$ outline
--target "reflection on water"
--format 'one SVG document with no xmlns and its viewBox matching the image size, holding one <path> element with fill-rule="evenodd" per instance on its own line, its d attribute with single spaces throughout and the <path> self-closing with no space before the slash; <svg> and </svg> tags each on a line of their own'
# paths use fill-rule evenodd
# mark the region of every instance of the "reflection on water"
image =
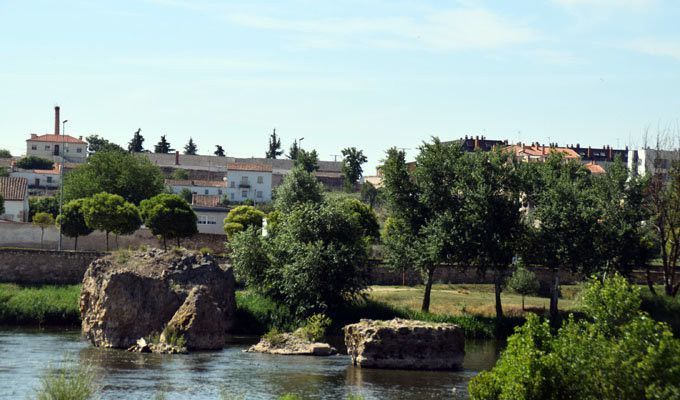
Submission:
<svg viewBox="0 0 680 400">
<path fill-rule="evenodd" d="M 199 352 L 186 355 L 166 355 L 131 353 L 125 351 L 94 348 L 81 339 L 79 332 L 69 331 L 36 331 L 0 329 L 0 399 L 28 398 L 39 383 L 40 374 L 50 365 L 72 365 L 76 363 L 90 367 L 95 374 L 101 399 L 150 399 L 155 393 L 163 392 L 168 399 L 218 399 L 221 391 L 248 399 L 262 400 L 273 399 L 284 393 L 296 393 L 304 398 L 323 399 L 343 399 L 349 394 L 361 394 L 367 399 L 393 400 L 466 398 L 467 381 L 480 370 L 490 368 L 496 360 L 498 349 L 496 342 L 467 342 L 464 369 L 452 372 L 437 372 L 359 369 L 351 366 L 349 356 L 343 355 L 323 358 L 309 357 L 292 357 L 245 353 L 242 351 L 255 339 L 251 338 L 233 338 L 227 348 L 219 352 Z"/>
</svg>

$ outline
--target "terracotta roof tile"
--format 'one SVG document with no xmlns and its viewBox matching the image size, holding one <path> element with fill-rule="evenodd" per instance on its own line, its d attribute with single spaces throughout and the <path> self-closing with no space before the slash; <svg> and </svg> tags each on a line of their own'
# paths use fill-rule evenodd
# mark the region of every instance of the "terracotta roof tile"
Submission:
<svg viewBox="0 0 680 400">
<path fill-rule="evenodd" d="M 192 205 L 196 206 L 209 207 L 216 207 L 220 206 L 220 196 L 214 195 L 205 195 L 193 194 L 192 199 Z"/>
<path fill-rule="evenodd" d="M 526 155 L 536 157 L 546 157 L 552 152 L 558 152 L 564 154 L 565 157 L 569 159 L 579 159 L 580 155 L 575 151 L 569 148 L 563 147 L 540 146 L 534 145 L 535 146 L 525 145 L 513 145 L 505 147 L 505 150 L 513 152 L 516 156 L 522 155 Z"/>
<path fill-rule="evenodd" d="M 230 163 L 227 167 L 228 170 L 237 171 L 243 171 L 264 172 L 272 172 L 273 169 L 271 165 L 255 163 Z"/>
<path fill-rule="evenodd" d="M 585 167 L 593 174 L 603 174 L 606 172 L 604 168 L 593 161 L 587 164 L 585 164 Z"/>
<path fill-rule="evenodd" d="M 80 144 L 87 144 L 87 142 L 71 136 L 67 135 L 44 134 L 46 135 L 40 135 L 27 139 L 27 141 L 51 142 L 59 143 L 63 142 L 67 143 Z"/>
<path fill-rule="evenodd" d="M 27 194 L 27 190 L 28 182 L 26 178 L 8 177 L 0 177 L 0 195 L 6 200 L 20 200 L 20 201 L 24 200 Z"/>
</svg>

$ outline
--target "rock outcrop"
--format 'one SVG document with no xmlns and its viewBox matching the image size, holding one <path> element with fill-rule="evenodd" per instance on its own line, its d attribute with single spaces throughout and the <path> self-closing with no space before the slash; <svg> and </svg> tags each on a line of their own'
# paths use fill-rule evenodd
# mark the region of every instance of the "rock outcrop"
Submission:
<svg viewBox="0 0 680 400">
<path fill-rule="evenodd" d="M 152 249 L 145 252 L 117 253 L 98 259 L 91 263 L 85 274 L 81 291 L 80 306 L 83 334 L 97 347 L 128 348 L 136 344 L 139 338 L 147 338 L 168 331 L 183 336 L 187 349 L 219 349 L 225 345 L 225 333 L 232 327 L 235 311 L 234 277 L 231 269 L 223 270 L 213 257 L 178 250 L 166 251 Z"/>
<path fill-rule="evenodd" d="M 365 320 L 344 327 L 345 343 L 354 365 L 367 368 L 406 369 L 444 370 L 461 368 L 464 357 L 464 333 L 459 326 L 451 324 L 444 324 L 398 319 L 387 321 Z"/>
<path fill-rule="evenodd" d="M 253 352 L 282 355 L 298 355 L 329 356 L 337 353 L 336 349 L 326 343 L 312 342 L 305 339 L 297 332 L 292 333 L 284 333 L 276 334 L 271 340 L 266 337 L 262 338 L 259 343 L 250 347 L 247 351 Z"/>
</svg>

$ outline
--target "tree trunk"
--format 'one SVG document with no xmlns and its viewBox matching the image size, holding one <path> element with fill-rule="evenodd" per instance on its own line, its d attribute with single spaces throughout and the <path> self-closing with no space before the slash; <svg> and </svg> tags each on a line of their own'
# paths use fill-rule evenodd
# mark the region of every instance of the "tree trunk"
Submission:
<svg viewBox="0 0 680 400">
<path fill-rule="evenodd" d="M 523 293 L 522 298 L 522 311 L 525 311 L 525 296 Z"/>
<path fill-rule="evenodd" d="M 424 296 L 422 304 L 421 311 L 425 312 L 429 312 L 430 302 L 431 290 L 433 283 L 433 278 L 434 272 L 436 267 L 429 267 L 427 272 L 427 276 L 425 288 Z"/>
<path fill-rule="evenodd" d="M 559 287 L 559 269 L 553 267 L 553 277 L 554 281 L 552 289 L 550 305 L 550 317 L 553 322 L 556 322 L 558 317 L 558 309 Z"/>
<path fill-rule="evenodd" d="M 43 242 L 44 232 L 44 228 L 41 228 L 41 250 L 43 247 Z"/>
<path fill-rule="evenodd" d="M 498 269 L 496 269 L 495 272 L 494 286 L 495 292 L 495 308 L 497 321 L 503 318 L 503 312 L 501 296 L 502 284 L 502 277 L 503 279 L 502 272 Z"/>
<path fill-rule="evenodd" d="M 78 236 L 76 235 L 74 239 L 75 239 L 74 242 L 74 251 L 77 251 L 78 240 Z"/>
<path fill-rule="evenodd" d="M 108 253 L 109 249 L 109 233 L 110 232 L 106 231 L 106 250 Z"/>
<path fill-rule="evenodd" d="M 652 295 L 656 296 L 657 295 L 656 290 L 655 290 L 653 281 L 651 277 L 651 270 L 648 265 L 646 269 L 646 279 L 648 287 Z"/>
<path fill-rule="evenodd" d="M 115 234 L 115 239 L 116 249 L 119 249 L 119 243 L 118 238 L 119 240 L 119 235 L 117 234 Z"/>
</svg>

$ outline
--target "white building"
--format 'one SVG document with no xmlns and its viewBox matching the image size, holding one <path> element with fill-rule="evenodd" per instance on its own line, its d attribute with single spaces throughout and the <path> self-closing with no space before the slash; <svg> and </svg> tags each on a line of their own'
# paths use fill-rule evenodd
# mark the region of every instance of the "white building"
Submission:
<svg viewBox="0 0 680 400">
<path fill-rule="evenodd" d="M 53 170 L 30 170 L 15 168 L 10 172 L 10 177 L 23 178 L 27 179 L 29 191 L 29 195 L 43 195 L 52 192 L 54 192 L 59 189 L 61 176 L 60 175 L 60 167 L 58 164 Z"/>
<path fill-rule="evenodd" d="M 667 150 L 645 149 L 640 149 L 636 150 L 629 150 L 627 164 L 629 171 L 643 177 L 647 174 L 659 174 L 666 176 L 669 172 L 674 162 L 680 160 L 680 150 Z"/>
<path fill-rule="evenodd" d="M 227 185 L 225 181 L 191 180 L 178 180 L 166 179 L 165 184 L 173 193 L 178 194 L 184 189 L 189 190 L 192 194 L 217 196 L 220 197 L 227 194 Z"/>
<path fill-rule="evenodd" d="M 247 200 L 251 200 L 256 203 L 263 203 L 272 201 L 272 166 L 267 164 L 249 163 L 234 163 L 228 165 L 227 176 L 228 192 L 228 200 L 231 202 L 241 202 Z"/>
<path fill-rule="evenodd" d="M 4 200 L 4 213 L 0 217 L 0 218 L 16 222 L 28 222 L 29 211 L 28 194 L 28 182 L 26 178 L 8 177 L 0 177 L 0 194 Z"/>
<path fill-rule="evenodd" d="M 72 136 L 60 134 L 61 123 L 59 114 L 60 110 L 58 106 L 55 107 L 54 133 L 41 135 L 31 133 L 31 137 L 27 141 L 27 147 L 26 156 L 36 156 L 57 162 L 61 161 L 63 156 L 64 161 L 79 163 L 85 162 L 87 158 L 87 142 L 83 141 L 82 137 L 76 138 Z"/>
<path fill-rule="evenodd" d="M 228 208 L 221 206 L 220 196 L 212 195 L 206 195 L 194 194 L 192 197 L 192 208 L 197 216 L 197 228 L 199 233 L 203 233 L 225 235 L 224 228 L 224 220 L 229 212 Z"/>
</svg>

